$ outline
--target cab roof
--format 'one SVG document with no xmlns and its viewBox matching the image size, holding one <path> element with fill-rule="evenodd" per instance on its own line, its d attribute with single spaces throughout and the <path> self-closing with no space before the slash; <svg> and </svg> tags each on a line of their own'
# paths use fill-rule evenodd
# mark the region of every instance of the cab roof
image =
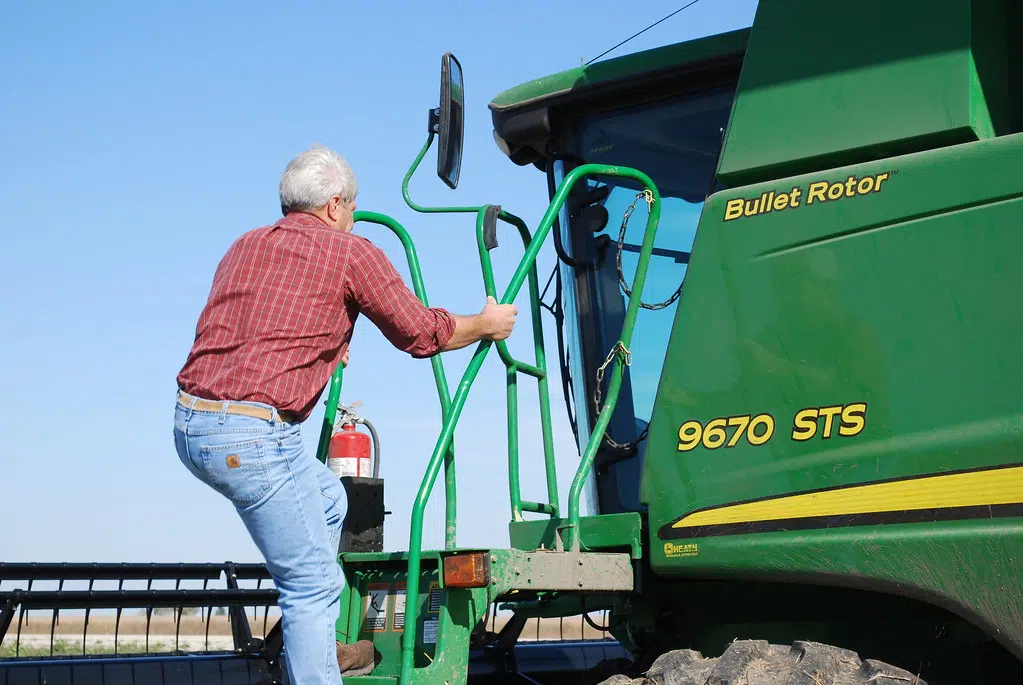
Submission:
<svg viewBox="0 0 1023 685">
<path fill-rule="evenodd" d="M 519 164 L 534 161 L 539 141 L 537 136 L 551 133 L 551 114 L 555 109 L 563 112 L 603 97 L 629 99 L 632 93 L 656 87 L 667 80 L 685 78 L 706 67 L 713 67 L 727 61 L 731 65 L 741 64 L 750 32 L 749 27 L 732 31 L 660 47 L 562 71 L 517 85 L 498 94 L 490 103 L 495 136 L 503 150 Z M 513 151 L 523 144 L 534 152 L 519 161 Z"/>
</svg>

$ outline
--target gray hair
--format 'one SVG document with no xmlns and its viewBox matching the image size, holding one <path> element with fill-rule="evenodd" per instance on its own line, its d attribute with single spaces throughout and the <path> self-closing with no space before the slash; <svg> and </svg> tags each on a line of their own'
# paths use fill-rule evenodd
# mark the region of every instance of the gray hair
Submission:
<svg viewBox="0 0 1023 685">
<path fill-rule="evenodd" d="M 354 200 L 358 190 L 355 174 L 344 158 L 334 151 L 321 145 L 315 145 L 308 150 L 299 154 L 289 162 L 280 180 L 279 191 L 282 213 L 287 214 L 294 211 L 310 211 L 325 206 L 332 196 L 339 195 L 346 201 Z"/>
</svg>

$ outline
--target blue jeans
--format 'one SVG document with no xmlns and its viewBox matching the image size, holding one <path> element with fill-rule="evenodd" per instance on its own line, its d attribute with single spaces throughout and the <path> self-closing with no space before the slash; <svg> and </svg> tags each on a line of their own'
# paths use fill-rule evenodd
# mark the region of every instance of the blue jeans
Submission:
<svg viewBox="0 0 1023 685">
<path fill-rule="evenodd" d="M 196 411 L 176 403 L 174 429 L 176 450 L 183 464 L 195 477 L 231 501 L 262 555 L 279 593 L 287 674 L 292 685 L 337 685 L 342 682 L 336 656 L 335 629 L 344 577 L 337 558 L 342 524 L 347 512 L 347 499 L 343 486 L 329 468 L 305 452 L 299 425 L 282 422 L 273 408 L 259 403 L 241 403 L 273 410 L 272 420 L 222 412 Z"/>
</svg>

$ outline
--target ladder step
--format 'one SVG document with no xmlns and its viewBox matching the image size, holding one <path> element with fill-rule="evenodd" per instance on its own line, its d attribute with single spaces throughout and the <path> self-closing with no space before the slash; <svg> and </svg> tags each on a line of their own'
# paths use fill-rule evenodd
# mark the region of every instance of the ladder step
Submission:
<svg viewBox="0 0 1023 685">
<path fill-rule="evenodd" d="M 419 579 L 415 579 L 420 589 L 414 648 L 414 682 L 444 682 L 448 674 L 462 672 L 468 664 L 471 633 L 487 613 L 492 602 L 512 591 L 631 592 L 634 588 L 634 562 L 629 552 L 587 552 L 505 549 L 483 550 L 424 551 Z M 348 581 L 342 598 L 342 611 L 337 624 L 339 638 L 352 642 L 359 639 L 371 640 L 382 657 L 373 674 L 344 678 L 346 682 L 384 685 L 396 682 L 399 671 L 406 610 L 407 572 L 407 555 L 403 553 L 346 554 L 342 564 Z M 472 588 L 443 587 L 441 570 L 447 557 L 467 554 L 481 558 L 488 574 L 485 584 Z"/>
<path fill-rule="evenodd" d="M 501 590 L 530 590 L 545 591 L 562 590 L 628 592 L 634 589 L 634 571 L 630 554 L 623 553 L 567 552 L 548 550 L 527 551 L 511 549 L 492 551 L 491 578 Z"/>
</svg>

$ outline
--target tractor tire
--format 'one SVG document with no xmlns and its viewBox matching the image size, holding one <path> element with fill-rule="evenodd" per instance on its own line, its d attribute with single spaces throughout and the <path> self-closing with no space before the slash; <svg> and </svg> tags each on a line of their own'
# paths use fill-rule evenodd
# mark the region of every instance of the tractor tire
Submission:
<svg viewBox="0 0 1023 685">
<path fill-rule="evenodd" d="M 853 651 L 813 642 L 796 642 L 791 646 L 773 645 L 761 640 L 744 640 L 731 643 L 720 657 L 708 658 L 696 651 L 687 649 L 675 650 L 662 654 L 651 665 L 645 676 L 635 679 L 619 674 L 604 681 L 599 685 L 927 685 L 919 677 L 904 670 L 875 660 L 863 660 Z"/>
</svg>

